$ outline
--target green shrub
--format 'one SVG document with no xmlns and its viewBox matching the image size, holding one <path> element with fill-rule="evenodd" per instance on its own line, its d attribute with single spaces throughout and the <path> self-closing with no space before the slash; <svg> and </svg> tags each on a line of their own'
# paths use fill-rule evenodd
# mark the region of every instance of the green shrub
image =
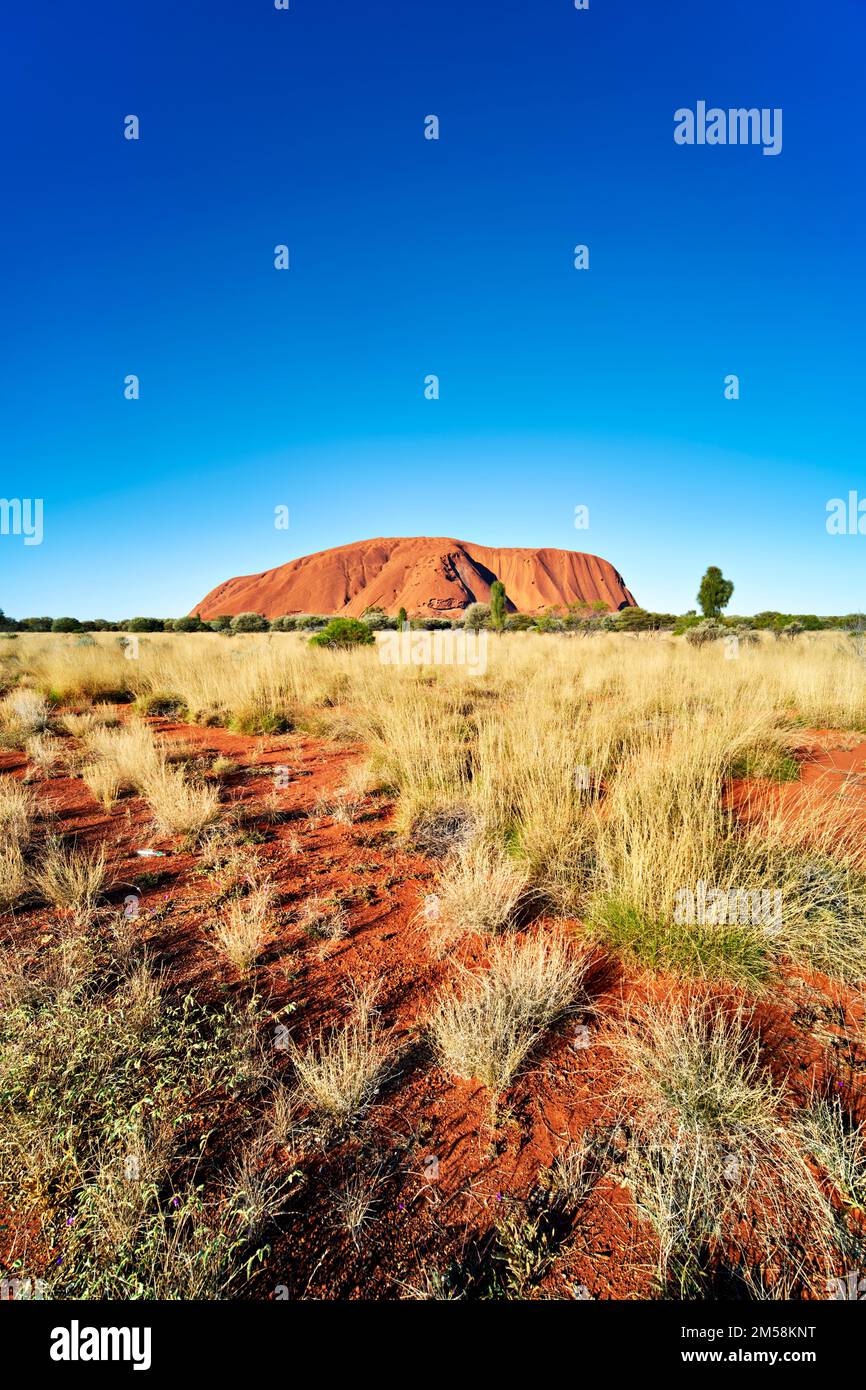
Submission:
<svg viewBox="0 0 866 1390">
<path fill-rule="evenodd" d="M 366 609 L 362 616 L 362 620 L 372 631 L 385 630 L 394 626 L 394 622 L 389 617 L 381 607 L 371 606 Z"/>
<path fill-rule="evenodd" d="M 346 618 L 335 618 L 321 631 L 309 639 L 311 645 L 319 647 L 348 648 L 358 645 L 371 645 L 375 643 L 373 633 L 367 624 L 356 619 Z"/>
<path fill-rule="evenodd" d="M 728 631 L 724 624 L 711 619 L 699 622 L 685 633 L 687 643 L 697 646 L 703 645 L 709 642 L 716 641 L 726 636 Z"/>
<path fill-rule="evenodd" d="M 490 604 L 472 603 L 465 609 L 463 622 L 465 629 L 476 631 L 488 626 L 490 618 Z"/>
<path fill-rule="evenodd" d="M 163 620 L 157 618 L 143 617 L 135 617 L 121 623 L 119 626 L 123 629 L 130 632 L 159 632 L 164 630 L 165 626 Z"/>
<path fill-rule="evenodd" d="M 231 619 L 231 628 L 233 633 L 245 633 L 269 631 L 269 621 L 261 614 L 248 612 L 239 614 Z"/>
</svg>

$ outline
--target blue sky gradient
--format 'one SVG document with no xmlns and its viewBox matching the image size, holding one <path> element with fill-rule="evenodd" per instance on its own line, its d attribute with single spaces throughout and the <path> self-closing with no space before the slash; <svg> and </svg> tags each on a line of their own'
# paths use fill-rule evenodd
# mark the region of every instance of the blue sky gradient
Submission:
<svg viewBox="0 0 866 1390">
<path fill-rule="evenodd" d="M 6 208 L 0 227 L 5 331 L 0 391 L 3 456 L 0 496 L 44 498 L 44 543 L 0 535 L 0 606 L 15 616 L 70 613 L 82 618 L 184 613 L 217 582 L 334 545 L 380 535 L 451 535 L 485 544 L 586 549 L 610 559 L 644 606 L 673 612 L 692 608 L 702 570 L 714 562 L 736 583 L 730 611 L 848 612 L 865 607 L 866 536 L 828 536 L 825 503 L 854 489 L 866 498 L 863 324 L 864 127 L 861 86 L 866 19 L 861 0 L 732 0 L 723 6 L 594 0 L 581 12 L 568 0 L 439 0 L 435 7 L 381 0 L 293 0 L 287 13 L 265 0 L 156 0 L 134 7 L 94 0 L 83 8 L 53 2 L 8 14 L 0 86 Z M 673 142 L 674 110 L 697 104 L 783 108 L 784 143 L 776 158 L 755 147 L 679 147 Z M 574 244 L 590 245 L 590 272 L 573 269 Z M 274 245 L 289 244 L 291 270 L 273 269 Z M 141 140 L 123 139 L 123 116 L 140 116 Z M 440 116 L 441 140 L 423 139 L 424 116 Z M 141 400 L 124 400 L 126 374 L 141 377 Z M 724 400 L 726 374 L 739 374 L 741 399 Z M 440 375 L 441 399 L 424 399 L 426 374 Z M 574 530 L 576 505 L 590 507 L 590 529 Z M 274 529 L 276 506 L 290 508 L 289 531 Z"/>
</svg>

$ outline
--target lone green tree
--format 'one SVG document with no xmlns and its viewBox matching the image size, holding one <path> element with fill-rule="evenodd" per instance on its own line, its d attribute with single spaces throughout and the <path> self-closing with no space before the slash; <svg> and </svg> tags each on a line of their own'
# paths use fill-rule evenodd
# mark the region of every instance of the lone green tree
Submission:
<svg viewBox="0 0 866 1390">
<path fill-rule="evenodd" d="M 407 612 L 405 607 L 400 607 L 397 617 L 397 626 L 398 630 L 402 630 L 407 626 L 408 620 Z"/>
<path fill-rule="evenodd" d="M 724 577 L 720 568 L 716 566 L 709 566 L 702 579 L 697 597 L 704 616 L 708 618 L 717 618 L 730 601 L 734 588 L 733 583 Z"/>
<path fill-rule="evenodd" d="M 497 579 L 491 586 L 490 595 L 490 624 L 501 636 L 506 620 L 506 593 L 504 584 Z"/>
</svg>

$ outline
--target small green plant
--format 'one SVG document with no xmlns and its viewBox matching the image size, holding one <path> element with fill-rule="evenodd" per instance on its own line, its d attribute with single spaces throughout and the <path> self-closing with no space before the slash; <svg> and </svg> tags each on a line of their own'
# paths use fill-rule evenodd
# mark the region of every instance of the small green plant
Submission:
<svg viewBox="0 0 866 1390">
<path fill-rule="evenodd" d="M 538 1284 L 554 1260 L 556 1253 L 549 1214 L 543 1209 L 532 1213 L 519 1208 L 501 1215 L 496 1225 L 496 1246 L 492 1258 L 503 1266 L 507 1296 L 517 1299 L 525 1299 L 532 1287 Z"/>
<path fill-rule="evenodd" d="M 369 626 L 359 620 L 350 618 L 336 618 L 331 620 L 324 629 L 309 639 L 310 646 L 343 649 L 347 649 L 357 646 L 375 644 L 375 638 Z"/>
<path fill-rule="evenodd" d="M 603 896 L 591 902 L 590 923 L 604 944 L 628 960 L 653 970 L 675 970 L 692 977 L 723 978 L 756 985 L 765 978 L 770 965 L 767 942 L 754 931 L 737 923 L 722 925 L 677 924 L 662 917 L 650 917 L 633 904 L 614 896 Z"/>
</svg>

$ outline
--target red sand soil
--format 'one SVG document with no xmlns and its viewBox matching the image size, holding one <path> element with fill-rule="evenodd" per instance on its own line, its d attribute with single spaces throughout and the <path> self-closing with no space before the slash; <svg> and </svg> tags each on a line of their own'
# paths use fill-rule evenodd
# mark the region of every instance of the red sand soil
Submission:
<svg viewBox="0 0 866 1390">
<path fill-rule="evenodd" d="M 728 803 L 742 819 L 758 824 L 770 812 L 779 811 L 795 820 L 800 812 L 820 833 L 822 809 L 843 803 L 846 835 L 852 837 L 858 831 L 862 834 L 863 865 L 866 869 L 866 741 L 862 734 L 825 729 L 804 731 L 794 754 L 799 764 L 799 780 L 783 782 L 765 780 L 735 783 L 729 795 Z"/>
<path fill-rule="evenodd" d="M 612 611 L 636 604 L 621 575 L 604 559 L 590 554 L 552 549 L 494 549 L 454 539 L 418 537 L 363 541 L 306 556 L 258 574 L 228 579 L 211 591 L 194 610 L 204 619 L 255 611 L 269 618 L 296 613 L 358 616 L 374 605 L 394 616 L 402 605 L 410 615 L 457 617 L 472 601 L 489 602 L 491 585 L 497 578 L 504 582 L 509 610 L 537 614 L 549 607 L 601 601 Z"/>
<path fill-rule="evenodd" d="M 421 899 L 434 888 L 434 864 L 401 848 L 391 827 L 393 804 L 383 796 L 365 796 L 352 825 L 309 815 L 319 794 L 333 795 L 362 750 L 298 735 L 256 738 L 150 720 L 160 736 L 181 739 L 209 761 L 220 753 L 240 764 L 225 782 L 224 799 L 248 805 L 252 824 L 274 784 L 273 768 L 289 767 L 291 781 L 279 794 L 281 819 L 259 821 L 264 840 L 253 847 L 279 895 L 276 938 L 258 966 L 257 987 L 262 1009 L 286 1020 L 300 1046 L 346 1016 L 352 986 L 379 980 L 381 1021 L 391 1030 L 397 1063 L 355 1140 L 303 1154 L 303 1177 L 254 1289 L 261 1298 L 410 1298 L 428 1273 L 484 1260 L 496 1218 L 531 1198 L 543 1171 L 568 1142 L 618 1118 L 615 1068 L 606 1042 L 631 1004 L 688 988 L 682 981 L 626 972 L 618 963 L 600 959 L 590 977 L 591 1008 L 553 1030 L 508 1094 L 507 1107 L 492 1116 L 487 1094 L 477 1084 L 456 1080 L 431 1061 L 422 1033 L 436 990 L 457 982 L 460 966 L 485 962 L 486 942 L 474 937 L 444 961 L 430 954 L 415 918 Z M 59 830 L 108 847 L 114 901 L 119 904 L 142 873 L 160 875 L 156 883 L 141 888 L 141 927 L 168 988 L 191 988 L 203 998 L 249 994 L 208 943 L 207 926 L 217 888 L 195 872 L 197 857 L 150 838 L 146 805 L 128 797 L 106 814 L 80 780 L 56 775 L 34 785 L 57 816 Z M 758 1000 L 755 1019 L 771 1071 L 802 1101 L 821 1082 L 838 1089 L 861 1119 L 864 1072 L 862 1001 L 836 983 L 800 969 Z M 595 1187 L 546 1276 L 528 1296 L 644 1299 L 654 1294 L 655 1245 L 614 1165 Z M 357 1249 L 335 1216 L 333 1193 L 357 1167 L 380 1169 L 379 1200 Z M 336 895 L 349 907 L 349 935 L 335 942 L 314 941 L 297 924 L 298 911 L 310 894 Z M 815 764 L 842 776 L 866 773 L 866 744 L 844 750 L 841 742 L 815 751 Z M 57 928 L 52 911 L 36 909 L 17 915 L 14 929 L 26 939 Z M 15 1255 L 11 1226 L 0 1220 L 0 1260 Z M 0 770 L 23 775 L 23 754 L 0 754 Z M 171 850 L 166 859 L 141 860 L 132 853 L 143 846 Z M 588 1027 L 588 1046 L 576 1046 L 580 1023 Z M 737 994 L 717 985 L 714 994 Z"/>
</svg>

